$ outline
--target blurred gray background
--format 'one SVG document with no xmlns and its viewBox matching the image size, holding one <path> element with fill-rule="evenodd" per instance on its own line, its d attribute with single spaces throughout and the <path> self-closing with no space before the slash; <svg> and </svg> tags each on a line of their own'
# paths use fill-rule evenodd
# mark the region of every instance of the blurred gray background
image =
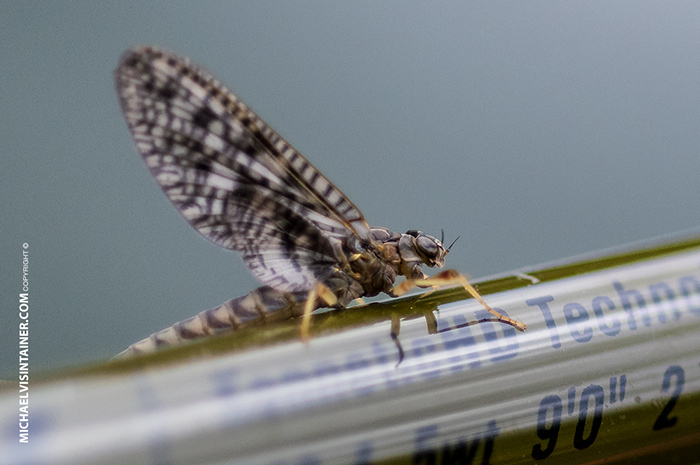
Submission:
<svg viewBox="0 0 700 465">
<path fill-rule="evenodd" d="M 700 164 L 700 5 L 696 2 L 342 2 L 5 2 L 0 3 L 0 298 L 0 377 L 13 380 L 17 371 L 17 308 L 21 282 L 21 244 L 30 243 L 31 365 L 33 372 L 106 359 L 156 330 L 257 287 L 239 257 L 203 240 L 172 208 L 138 157 L 121 115 L 113 87 L 112 72 L 122 51 L 135 44 L 155 44 L 188 56 L 214 73 L 334 182 L 361 208 L 370 223 L 401 231 L 417 228 L 438 236 L 443 227 L 449 240 L 461 234 L 447 265 L 477 277 L 691 228 L 700 224 L 698 168 Z"/>
</svg>

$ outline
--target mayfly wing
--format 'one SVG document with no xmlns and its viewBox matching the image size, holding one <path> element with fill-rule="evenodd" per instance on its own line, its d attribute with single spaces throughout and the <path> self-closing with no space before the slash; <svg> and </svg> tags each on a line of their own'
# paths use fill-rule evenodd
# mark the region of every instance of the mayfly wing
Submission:
<svg viewBox="0 0 700 465">
<path fill-rule="evenodd" d="M 205 71 L 186 59 L 149 47 L 130 49 L 122 57 L 115 74 L 120 101 L 131 130 L 136 138 L 134 122 L 149 124 L 164 131 L 160 134 L 144 131 L 138 134 L 151 142 L 169 143 L 172 136 L 197 145 L 196 149 L 208 151 L 205 155 L 215 152 L 213 160 L 219 164 L 216 168 L 226 168 L 233 164 L 233 170 L 246 177 L 254 176 L 252 181 L 300 203 L 310 203 L 326 217 L 318 223 L 321 229 L 328 229 L 328 218 L 334 219 L 361 236 L 366 236 L 367 224 L 358 208 L 325 177 L 232 93 Z"/>
<path fill-rule="evenodd" d="M 338 260 L 330 240 L 354 234 L 364 239 L 369 238 L 369 228 L 358 208 L 326 178 L 234 95 L 208 73 L 187 60 L 153 48 L 145 47 L 127 50 L 115 72 L 115 81 L 123 113 L 138 149 L 161 188 L 184 217 L 203 235 L 221 246 L 241 252 L 246 263 L 260 281 L 282 291 L 292 292 L 310 289 L 315 282 L 327 278 Z"/>
</svg>

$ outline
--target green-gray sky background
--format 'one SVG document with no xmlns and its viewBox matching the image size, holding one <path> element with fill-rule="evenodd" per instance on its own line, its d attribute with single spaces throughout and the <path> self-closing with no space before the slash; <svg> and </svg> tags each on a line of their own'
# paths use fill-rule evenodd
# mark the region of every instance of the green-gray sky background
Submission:
<svg viewBox="0 0 700 465">
<path fill-rule="evenodd" d="M 122 51 L 135 44 L 155 44 L 188 56 L 214 73 L 343 190 L 362 209 L 370 223 L 402 231 L 417 228 L 436 235 L 444 228 L 448 239 L 462 236 L 450 255 L 448 265 L 478 277 L 698 226 L 699 222 L 700 112 L 700 4 L 696 2 L 424 2 L 291 2 L 25 2 L 0 2 L 0 290 L 2 318 L 0 328 L 0 378 L 13 378 L 17 368 L 17 300 L 21 282 L 21 243 L 30 243 L 31 361 L 33 371 L 105 359 L 150 333 L 258 286 L 238 257 L 200 238 L 169 204 L 137 155 L 119 110 L 111 74 Z"/>
</svg>

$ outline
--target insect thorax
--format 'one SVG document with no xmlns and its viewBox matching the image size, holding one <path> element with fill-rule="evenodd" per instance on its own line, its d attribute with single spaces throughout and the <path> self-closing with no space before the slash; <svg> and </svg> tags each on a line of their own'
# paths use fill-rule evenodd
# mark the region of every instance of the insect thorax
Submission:
<svg viewBox="0 0 700 465">
<path fill-rule="evenodd" d="M 439 240 L 418 231 L 409 231 L 405 233 L 396 233 L 382 227 L 372 227 L 370 233 L 373 241 L 364 241 L 353 235 L 342 241 L 342 253 L 347 261 L 348 270 L 340 271 L 325 283 L 334 291 L 339 300 L 340 305 L 346 305 L 354 299 L 361 297 L 371 297 L 383 292 L 390 294 L 398 276 L 404 276 L 410 279 L 422 279 L 426 277 L 422 270 L 422 265 L 443 267 L 447 251 Z"/>
</svg>

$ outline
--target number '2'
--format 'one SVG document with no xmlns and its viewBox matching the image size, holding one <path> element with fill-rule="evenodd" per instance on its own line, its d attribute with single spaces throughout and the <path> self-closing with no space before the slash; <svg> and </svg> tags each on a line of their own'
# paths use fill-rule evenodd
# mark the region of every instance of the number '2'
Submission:
<svg viewBox="0 0 700 465">
<path fill-rule="evenodd" d="M 675 388 L 668 402 L 664 407 L 659 416 L 656 420 L 653 426 L 653 430 L 656 431 L 672 427 L 677 423 L 678 419 L 676 416 L 668 417 L 674 408 L 680 395 L 683 390 L 685 382 L 685 373 L 683 367 L 676 365 L 672 365 L 667 368 L 664 374 L 662 385 L 661 392 L 668 392 L 671 386 L 671 378 L 675 377 L 676 381 Z"/>
</svg>

